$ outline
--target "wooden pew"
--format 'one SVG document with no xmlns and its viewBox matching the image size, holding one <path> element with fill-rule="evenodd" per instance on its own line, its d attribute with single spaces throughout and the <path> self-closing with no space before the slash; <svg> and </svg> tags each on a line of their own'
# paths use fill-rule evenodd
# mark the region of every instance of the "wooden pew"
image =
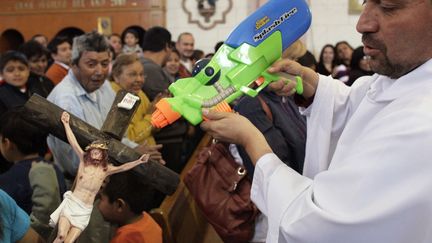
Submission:
<svg viewBox="0 0 432 243">
<path fill-rule="evenodd" d="M 208 223 L 195 203 L 187 188 L 182 181 L 185 175 L 192 167 L 196 161 L 197 154 L 201 149 L 209 144 L 211 140 L 211 138 L 207 133 L 202 139 L 184 168 L 180 176 L 181 181 L 177 189 L 174 194 L 165 198 L 159 208 L 153 209 L 150 213 L 155 220 L 161 226 L 163 233 L 164 243 L 222 243 L 222 241 L 214 230 L 212 226 Z"/>
</svg>

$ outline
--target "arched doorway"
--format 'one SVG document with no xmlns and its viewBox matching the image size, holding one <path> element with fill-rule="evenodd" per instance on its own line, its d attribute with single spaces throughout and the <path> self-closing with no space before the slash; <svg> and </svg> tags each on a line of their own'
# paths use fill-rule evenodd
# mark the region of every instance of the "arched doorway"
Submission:
<svg viewBox="0 0 432 243">
<path fill-rule="evenodd" d="M 64 28 L 57 33 L 56 36 L 65 36 L 72 41 L 74 37 L 79 36 L 83 34 L 85 34 L 85 32 L 81 29 L 74 27 L 67 27 L 65 28 Z"/>
<path fill-rule="evenodd" d="M 125 36 L 125 32 L 129 29 L 133 29 L 134 30 L 138 33 L 139 37 L 139 42 L 138 42 L 141 47 L 142 47 L 142 43 L 145 32 L 146 32 L 145 29 L 140 26 L 135 25 L 131 25 L 133 26 L 130 26 L 124 29 L 121 35 L 122 43 L 123 41 Z"/>
<path fill-rule="evenodd" d="M 25 41 L 25 40 L 23 36 L 18 30 L 12 29 L 7 29 L 1 34 L 0 39 L 0 53 L 3 53 L 9 50 L 17 50 L 21 44 L 22 45 Z"/>
</svg>

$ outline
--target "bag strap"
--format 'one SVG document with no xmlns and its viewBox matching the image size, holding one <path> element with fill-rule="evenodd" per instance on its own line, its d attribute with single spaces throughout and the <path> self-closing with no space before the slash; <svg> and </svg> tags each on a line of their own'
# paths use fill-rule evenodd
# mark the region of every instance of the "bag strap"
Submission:
<svg viewBox="0 0 432 243">
<path fill-rule="evenodd" d="M 272 122 L 273 122 L 273 118 L 272 113 L 269 107 L 262 97 L 259 94 L 257 97 L 260 102 L 263 109 L 266 114 L 267 118 Z"/>
</svg>

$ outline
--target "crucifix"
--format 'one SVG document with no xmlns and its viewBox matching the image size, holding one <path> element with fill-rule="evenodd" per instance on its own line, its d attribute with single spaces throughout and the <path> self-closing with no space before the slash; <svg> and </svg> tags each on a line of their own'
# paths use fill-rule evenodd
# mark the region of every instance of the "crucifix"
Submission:
<svg viewBox="0 0 432 243">
<path fill-rule="evenodd" d="M 104 123 L 100 131 L 99 130 L 71 114 L 70 117 L 70 125 L 80 146 L 85 147 L 95 140 L 103 140 L 107 142 L 108 154 L 113 164 L 118 165 L 139 159 L 142 155 L 119 141 L 123 136 L 132 117 L 137 106 L 136 103 L 131 110 L 121 108 L 118 104 L 121 103 L 127 92 L 121 90 L 117 95 Z M 37 95 L 33 95 L 27 102 L 25 106 L 28 111 L 27 116 L 28 120 L 60 139 L 67 142 L 67 140 L 63 125 L 60 118 L 64 110 L 56 105 Z M 145 181 L 164 194 L 171 195 L 176 189 L 179 182 L 179 175 L 155 161 L 150 161 L 135 167 L 133 171 L 141 176 Z"/>
</svg>

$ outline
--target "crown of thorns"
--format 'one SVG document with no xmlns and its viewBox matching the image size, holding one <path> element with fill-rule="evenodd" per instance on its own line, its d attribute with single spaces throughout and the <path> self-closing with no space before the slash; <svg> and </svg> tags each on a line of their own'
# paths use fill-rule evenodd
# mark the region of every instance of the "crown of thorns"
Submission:
<svg viewBox="0 0 432 243">
<path fill-rule="evenodd" d="M 107 150 L 108 148 L 106 144 L 102 142 L 98 143 L 92 143 L 85 148 L 85 151 L 88 151 L 90 149 L 98 149 Z"/>
</svg>

